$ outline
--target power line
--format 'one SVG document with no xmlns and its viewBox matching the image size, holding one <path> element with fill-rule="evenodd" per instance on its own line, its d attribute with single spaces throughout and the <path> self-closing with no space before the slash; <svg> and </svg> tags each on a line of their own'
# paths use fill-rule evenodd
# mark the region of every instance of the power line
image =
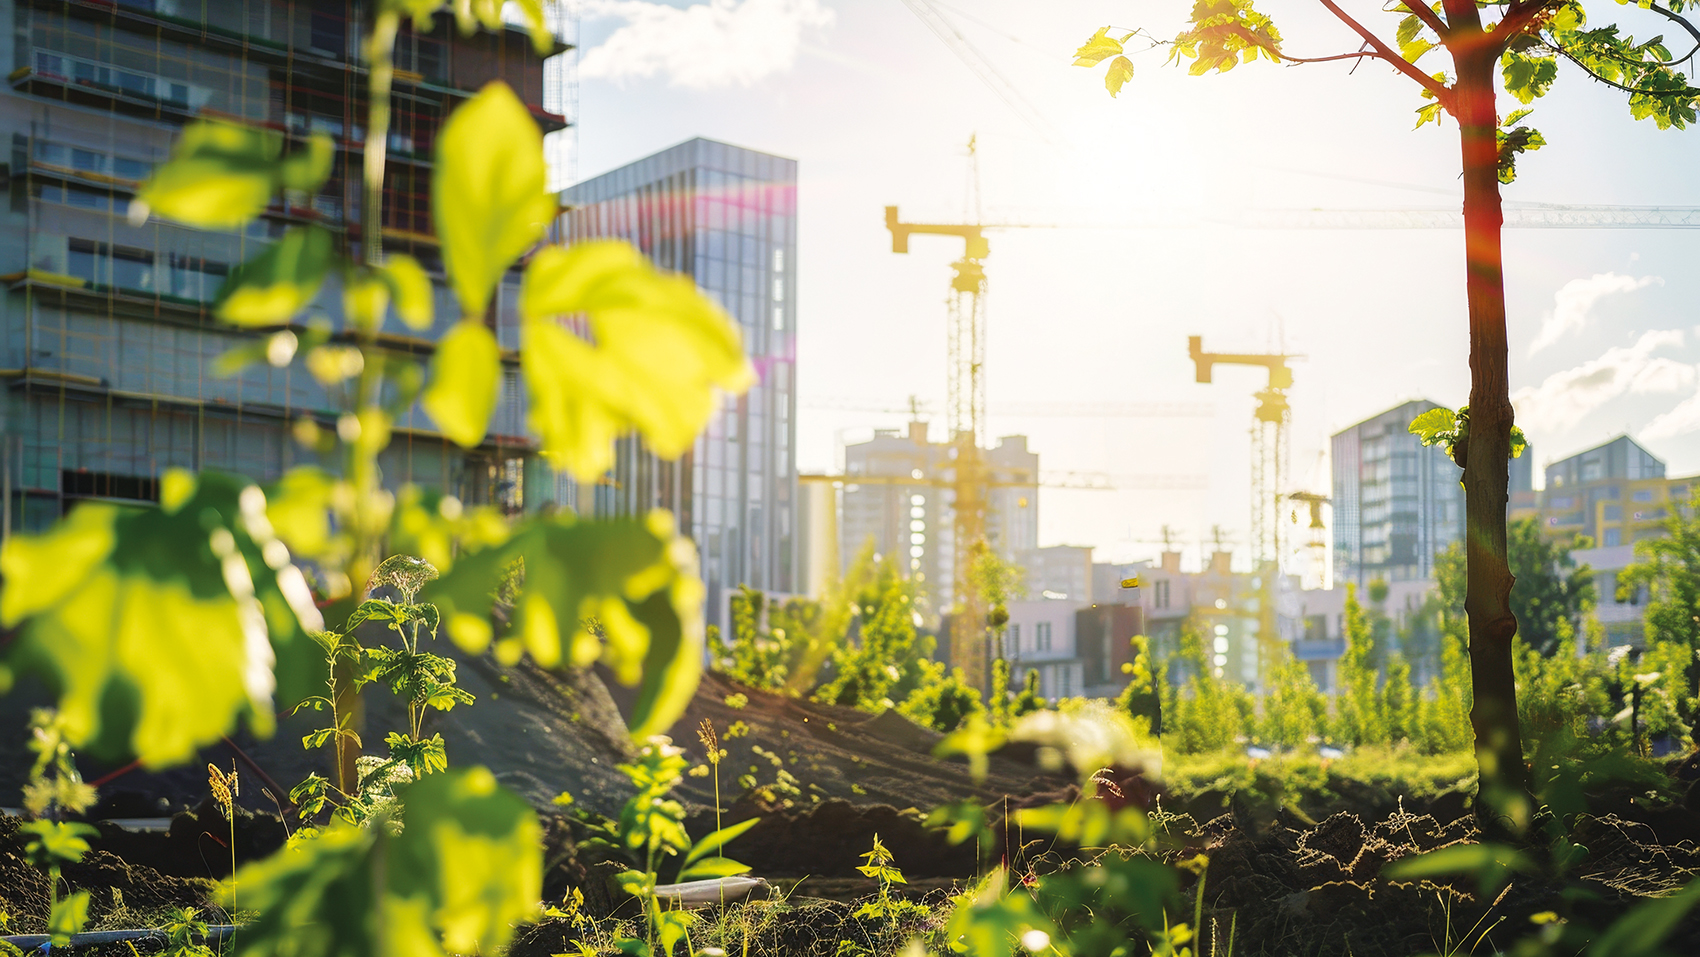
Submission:
<svg viewBox="0 0 1700 957">
<path fill-rule="evenodd" d="M 939 12 L 929 0 L 903 0 L 906 6 L 996 95 L 1024 122 L 1028 125 L 1047 143 L 1054 143 L 1060 136 L 1041 111 L 1021 94 L 959 30 Z"/>
<path fill-rule="evenodd" d="M 1187 402 L 1016 402 L 995 404 L 991 407 L 990 414 L 1012 418 L 1180 418 L 1185 417 L 1204 418 L 1213 417 L 1216 411 L 1213 403 Z M 799 401 L 801 408 L 814 410 L 916 415 L 929 411 L 927 404 L 899 405 L 867 399 L 827 397 Z"/>
</svg>

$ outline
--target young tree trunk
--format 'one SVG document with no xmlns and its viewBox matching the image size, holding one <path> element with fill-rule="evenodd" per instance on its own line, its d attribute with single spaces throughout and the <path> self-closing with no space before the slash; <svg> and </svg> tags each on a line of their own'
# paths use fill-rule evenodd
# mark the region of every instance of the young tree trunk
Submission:
<svg viewBox="0 0 1700 957">
<path fill-rule="evenodd" d="M 1466 500 L 1466 601 L 1474 704 L 1471 713 L 1479 769 L 1478 820 L 1516 818 L 1528 787 L 1520 740 L 1512 650 L 1517 624 L 1509 602 L 1513 581 L 1507 554 L 1508 463 L 1513 412 L 1509 396 L 1506 322 L 1501 249 L 1502 210 L 1499 190 L 1495 70 L 1498 52 L 1477 26 L 1474 37 L 1461 37 L 1455 53 L 1457 116 L 1461 129 L 1471 373 L 1468 436 L 1462 459 Z"/>
</svg>

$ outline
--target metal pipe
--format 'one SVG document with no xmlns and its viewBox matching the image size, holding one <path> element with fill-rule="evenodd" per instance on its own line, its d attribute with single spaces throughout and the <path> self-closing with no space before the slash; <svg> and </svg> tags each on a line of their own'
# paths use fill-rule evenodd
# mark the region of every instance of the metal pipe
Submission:
<svg viewBox="0 0 1700 957">
<path fill-rule="evenodd" d="M 71 949 L 113 944 L 129 941 L 145 941 L 165 943 L 169 940 L 168 931 L 158 928 L 89 932 L 72 935 L 69 942 L 61 948 L 52 948 L 50 935 L 22 935 L 0 936 L 0 942 L 8 943 L 27 953 L 34 950 Z M 235 925 L 208 925 L 203 939 L 205 943 L 214 944 L 222 943 L 230 937 L 236 929 Z"/>
</svg>

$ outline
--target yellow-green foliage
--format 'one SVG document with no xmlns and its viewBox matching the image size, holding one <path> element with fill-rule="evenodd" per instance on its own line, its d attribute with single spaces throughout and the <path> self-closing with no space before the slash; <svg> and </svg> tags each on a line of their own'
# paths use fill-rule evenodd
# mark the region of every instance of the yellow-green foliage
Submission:
<svg viewBox="0 0 1700 957">
<path fill-rule="evenodd" d="M 1388 740 L 1387 727 L 1381 702 L 1377 694 L 1377 674 L 1372 662 L 1373 642 L 1369 617 L 1357 599 L 1355 584 L 1348 583 L 1344 609 L 1346 648 L 1338 666 L 1339 690 L 1337 701 L 1337 732 L 1340 739 L 1363 745 L 1385 744 Z"/>
<path fill-rule="evenodd" d="M 1275 669 L 1269 692 L 1262 701 L 1262 717 L 1257 727 L 1258 738 L 1264 743 L 1289 750 L 1309 748 L 1313 739 L 1325 725 L 1327 717 L 1327 702 L 1310 677 L 1309 670 L 1305 663 L 1289 657 Z"/>
<path fill-rule="evenodd" d="M 1230 752 L 1186 754 L 1165 740 L 1163 775 L 1166 790 L 1180 798 L 1211 791 L 1230 793 L 1249 791 L 1276 798 L 1310 795 L 1326 801 L 1337 796 L 1336 787 L 1348 781 L 1413 800 L 1428 799 L 1450 790 L 1473 788 L 1476 769 L 1474 753 L 1466 751 L 1428 757 L 1407 746 L 1355 748 L 1341 758 L 1329 759 L 1310 752 L 1282 755 L 1259 761 L 1248 761 L 1242 753 Z"/>
</svg>

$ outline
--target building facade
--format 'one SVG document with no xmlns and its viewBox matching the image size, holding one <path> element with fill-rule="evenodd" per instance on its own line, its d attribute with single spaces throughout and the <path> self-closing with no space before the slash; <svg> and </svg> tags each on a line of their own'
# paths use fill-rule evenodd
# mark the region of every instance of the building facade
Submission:
<svg viewBox="0 0 1700 957">
<path fill-rule="evenodd" d="M 848 568 L 857 554 L 871 542 L 876 553 L 897 563 L 922 585 L 922 591 L 935 614 L 947 611 L 955 599 L 953 573 L 956 550 L 951 484 L 954 473 L 952 444 L 931 442 L 927 422 L 913 421 L 905 431 L 877 429 L 872 440 L 847 446 L 839 541 L 841 568 Z M 1038 540 L 1038 455 L 1028 449 L 1026 436 L 1006 436 L 984 454 L 991 486 L 987 498 L 987 544 L 1002 560 L 1018 564 L 1020 555 Z"/>
<path fill-rule="evenodd" d="M 340 387 L 316 381 L 300 355 L 277 366 L 261 363 L 224 375 L 214 360 L 258 341 L 257 334 L 215 322 L 210 305 L 230 269 L 258 254 L 290 226 L 317 223 L 345 244 L 359 240 L 365 73 L 358 50 L 373 6 L 355 2 L 271 0 L 185 5 L 159 0 L 10 0 L 4 4 L 15 42 L 0 48 L 8 85 L 0 94 L 0 128 L 9 136 L 11 197 L 0 242 L 6 386 L 0 455 L 6 528 L 41 529 L 79 500 L 156 501 L 159 474 L 169 467 L 233 471 L 264 481 L 317 456 L 292 442 L 290 424 L 306 417 L 331 428 L 342 409 Z M 545 132 L 562 130 L 566 120 L 543 109 L 544 62 L 518 29 L 460 37 L 447 17 L 427 34 L 403 29 L 398 41 L 383 225 L 386 249 L 414 255 L 436 279 L 438 324 L 423 334 L 387 317 L 384 342 L 395 354 L 423 362 L 459 311 L 443 280 L 429 206 L 433 141 L 449 111 L 493 78 L 509 82 Z M 283 195 L 240 232 L 202 231 L 155 219 L 138 225 L 126 216 L 136 188 L 167 155 L 182 125 L 204 116 L 241 121 L 277 130 L 294 149 L 311 133 L 329 134 L 336 146 L 332 175 L 317 195 Z M 516 362 L 509 357 L 502 399 L 485 446 L 466 452 L 445 442 L 417 405 L 398 417 L 395 440 L 381 461 L 386 483 L 413 481 L 516 511 L 559 500 L 571 490 L 541 463 L 525 433 Z M 507 350 L 518 348 L 517 275 L 500 287 L 489 319 Z M 333 277 L 298 324 L 341 334 L 341 289 Z"/>
<path fill-rule="evenodd" d="M 1645 589 L 1619 596 L 1617 586 L 1619 573 L 1635 561 L 1635 542 L 1665 536 L 1664 522 L 1677 509 L 1689 507 L 1700 476 L 1667 477 L 1665 464 L 1625 435 L 1545 466 L 1545 489 L 1512 493 L 1510 516 L 1513 520 L 1533 519 L 1547 539 L 1572 546 L 1571 559 L 1593 570 L 1598 601 L 1594 613 L 1610 645 L 1642 643 Z"/>
<path fill-rule="evenodd" d="M 1460 470 L 1440 446 L 1425 447 L 1408 430 L 1409 423 L 1424 411 L 1439 407 L 1435 402 L 1410 401 L 1348 428 L 1332 436 L 1332 515 L 1334 523 L 1334 579 L 1363 586 L 1377 578 L 1390 582 L 1432 579 L 1435 555 L 1462 537 L 1464 508 Z"/>
<path fill-rule="evenodd" d="M 1094 590 L 1095 579 L 1091 547 L 1066 545 L 1031 549 L 1018 553 L 1017 560 L 1025 574 L 1024 583 L 1027 597 L 1035 599 L 1065 599 L 1090 603 L 1099 599 Z"/>
<path fill-rule="evenodd" d="M 676 461 L 659 460 L 634 437 L 621 440 L 609 479 L 595 488 L 591 507 L 597 515 L 639 514 L 657 507 L 671 510 L 698 545 L 708 594 L 708 621 L 725 625 L 729 596 L 742 584 L 783 595 L 798 592 L 798 503 L 795 467 L 796 375 L 796 161 L 698 137 L 564 190 L 562 236 L 567 243 L 600 237 L 630 240 L 662 269 L 685 274 L 735 318 L 759 380 L 744 396 L 727 399 L 691 452 Z"/>
</svg>

